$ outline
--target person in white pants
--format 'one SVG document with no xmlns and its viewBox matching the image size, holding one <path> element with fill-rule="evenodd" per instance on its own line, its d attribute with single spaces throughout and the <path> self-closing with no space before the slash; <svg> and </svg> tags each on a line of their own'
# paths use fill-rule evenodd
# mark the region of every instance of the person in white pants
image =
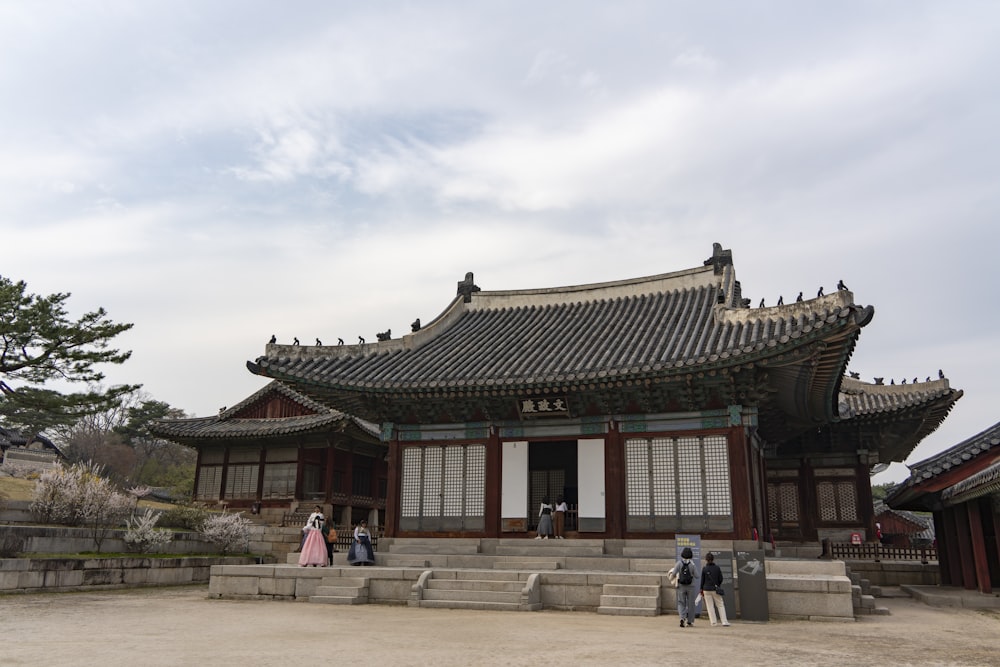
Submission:
<svg viewBox="0 0 1000 667">
<path fill-rule="evenodd" d="M 721 568 L 714 563 L 714 554 L 708 553 L 705 558 L 706 564 L 702 570 L 700 590 L 707 609 L 711 626 L 716 626 L 720 620 L 724 627 L 730 626 L 725 607 L 722 589 L 723 577 Z"/>
</svg>

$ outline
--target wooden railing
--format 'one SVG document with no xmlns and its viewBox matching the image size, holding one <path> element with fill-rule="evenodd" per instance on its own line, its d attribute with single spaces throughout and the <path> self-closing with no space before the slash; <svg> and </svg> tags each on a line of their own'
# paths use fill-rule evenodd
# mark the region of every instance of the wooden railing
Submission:
<svg viewBox="0 0 1000 667">
<path fill-rule="evenodd" d="M 885 560 L 902 561 L 918 561 L 924 564 L 938 560 L 937 548 L 932 546 L 920 547 L 911 547 L 891 545 L 885 545 L 875 542 L 859 544 L 825 542 L 824 555 L 837 559 L 870 560 L 877 562 Z"/>
</svg>

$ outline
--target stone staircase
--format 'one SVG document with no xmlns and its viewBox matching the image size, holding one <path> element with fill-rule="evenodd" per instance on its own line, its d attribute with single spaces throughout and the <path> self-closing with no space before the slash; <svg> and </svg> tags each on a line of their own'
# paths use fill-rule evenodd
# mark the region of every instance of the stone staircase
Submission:
<svg viewBox="0 0 1000 667">
<path fill-rule="evenodd" d="M 530 575 L 526 583 L 517 572 L 480 571 L 455 571 L 446 573 L 430 571 L 424 572 L 415 585 L 408 604 L 412 606 L 438 608 L 506 611 L 537 611 L 542 609 L 539 593 L 538 575 Z"/>
<path fill-rule="evenodd" d="M 598 614 L 633 616 L 659 616 L 659 603 L 660 587 L 656 585 L 642 585 L 604 584 L 600 600 L 600 605 L 597 610 Z"/>
<path fill-rule="evenodd" d="M 855 616 L 870 615 L 890 615 L 890 610 L 886 607 L 881 607 L 876 605 L 876 595 L 880 592 L 877 587 L 873 587 L 868 579 L 863 578 L 857 573 L 851 572 L 850 568 L 846 566 L 847 574 L 852 583 L 851 589 L 852 597 L 852 601 Z"/>
<path fill-rule="evenodd" d="M 367 579 L 355 577 L 337 577 L 325 577 L 316 588 L 313 594 L 309 596 L 309 602 L 314 603 L 355 605 L 368 603 L 369 595 L 369 584 Z"/>
</svg>

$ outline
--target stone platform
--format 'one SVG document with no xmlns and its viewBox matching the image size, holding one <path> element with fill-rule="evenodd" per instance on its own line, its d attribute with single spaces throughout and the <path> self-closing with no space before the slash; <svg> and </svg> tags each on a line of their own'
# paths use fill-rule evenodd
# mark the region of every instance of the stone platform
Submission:
<svg viewBox="0 0 1000 667">
<path fill-rule="evenodd" d="M 381 540 L 374 567 L 347 566 L 345 553 L 337 553 L 332 567 L 298 567 L 296 553 L 289 554 L 286 564 L 214 566 L 211 571 L 210 596 L 218 598 L 291 600 L 347 604 L 369 603 L 437 607 L 527 611 L 553 609 L 623 615 L 653 615 L 676 612 L 675 590 L 665 574 L 673 565 L 674 540 L 568 540 L 395 538 Z M 841 561 L 781 559 L 765 560 L 770 617 L 833 621 L 853 621 L 852 584 Z M 756 543 L 705 541 L 702 552 L 756 548 Z M 732 601 L 739 613 L 739 587 Z"/>
</svg>

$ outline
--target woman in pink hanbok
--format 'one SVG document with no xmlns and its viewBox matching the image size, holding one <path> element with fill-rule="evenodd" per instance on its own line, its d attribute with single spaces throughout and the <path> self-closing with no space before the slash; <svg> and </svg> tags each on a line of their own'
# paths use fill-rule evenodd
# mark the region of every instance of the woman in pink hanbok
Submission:
<svg viewBox="0 0 1000 667">
<path fill-rule="evenodd" d="M 322 531 L 325 519 L 320 506 L 316 506 L 314 511 L 310 516 L 303 530 L 305 537 L 302 544 L 298 562 L 300 566 L 314 566 L 326 567 L 328 563 L 326 541 Z"/>
</svg>

